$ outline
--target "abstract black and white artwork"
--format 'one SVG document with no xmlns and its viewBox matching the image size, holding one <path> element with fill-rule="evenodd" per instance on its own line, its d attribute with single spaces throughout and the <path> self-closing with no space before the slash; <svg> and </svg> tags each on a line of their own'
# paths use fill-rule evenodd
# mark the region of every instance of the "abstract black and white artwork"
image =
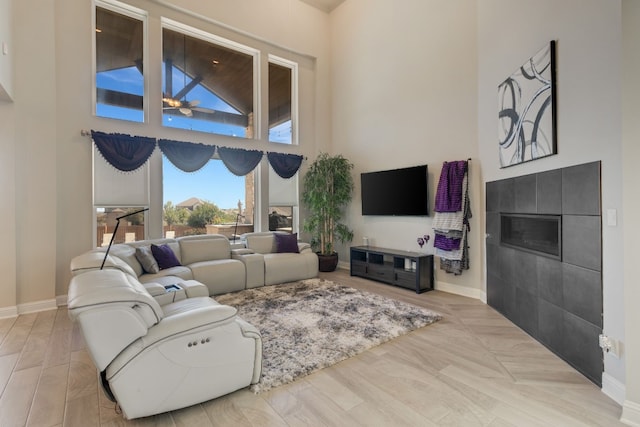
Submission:
<svg viewBox="0 0 640 427">
<path fill-rule="evenodd" d="M 555 105 L 555 40 L 551 42 L 528 60 L 515 72 L 498 86 L 499 110 L 499 152 L 501 168 L 510 166 L 552 155 L 557 153 L 556 140 Z"/>
</svg>

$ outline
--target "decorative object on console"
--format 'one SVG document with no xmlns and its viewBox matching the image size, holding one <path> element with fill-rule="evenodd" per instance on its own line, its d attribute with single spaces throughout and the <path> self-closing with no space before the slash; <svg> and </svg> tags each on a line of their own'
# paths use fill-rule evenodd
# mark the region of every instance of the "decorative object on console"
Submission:
<svg viewBox="0 0 640 427">
<path fill-rule="evenodd" d="M 331 156 L 326 153 L 321 153 L 310 166 L 303 180 L 302 200 L 309 210 L 309 214 L 305 221 L 303 230 L 311 234 L 311 244 L 318 252 L 320 271 L 334 271 L 338 262 L 338 256 L 333 243 L 337 240 L 341 242 L 350 242 L 353 238 L 353 231 L 340 221 L 346 206 L 351 200 L 354 186 L 352 175 L 353 164 L 341 155 Z"/>
<path fill-rule="evenodd" d="M 425 235 L 417 238 L 417 242 L 421 249 L 426 244 L 427 244 L 430 239 L 430 237 L 429 235 Z"/>
<path fill-rule="evenodd" d="M 503 168 L 555 154 L 557 153 L 556 140 L 555 93 L 556 89 L 555 78 L 555 40 L 550 43 L 533 56 L 515 72 L 498 86 L 499 108 L 499 148 L 500 164 Z"/>
<path fill-rule="evenodd" d="M 310 279 L 297 282 L 258 288 L 217 296 L 216 300 L 221 304 L 233 306 L 238 309 L 238 315 L 259 329 L 262 337 L 263 351 L 263 367 L 260 381 L 250 387 L 254 392 L 262 392 L 274 387 L 285 384 L 346 359 L 391 339 L 440 320 L 442 316 L 429 310 L 367 292 L 354 289 L 324 279 Z"/>
<path fill-rule="evenodd" d="M 464 270 L 469 269 L 469 261 L 467 235 L 469 230 L 469 220 L 472 216 L 468 191 L 468 160 L 444 162 L 441 172 L 436 194 L 435 209 L 435 214 L 432 226 L 435 232 L 434 242 L 435 254 L 440 257 L 440 268 L 447 272 L 459 275 Z"/>
</svg>

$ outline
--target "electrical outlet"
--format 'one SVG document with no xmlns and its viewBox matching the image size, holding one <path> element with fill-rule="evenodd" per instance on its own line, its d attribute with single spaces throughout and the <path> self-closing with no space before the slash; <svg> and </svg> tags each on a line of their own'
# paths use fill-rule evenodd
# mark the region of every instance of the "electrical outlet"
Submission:
<svg viewBox="0 0 640 427">
<path fill-rule="evenodd" d="M 604 352 L 618 358 L 620 357 L 620 345 L 619 341 L 612 339 L 606 335 L 600 334 L 599 337 L 599 344 L 600 348 L 602 348 Z"/>
<path fill-rule="evenodd" d="M 605 352 L 609 352 L 611 349 L 611 343 L 609 337 L 605 335 L 601 334 L 599 336 L 599 347 L 603 349 Z"/>
</svg>

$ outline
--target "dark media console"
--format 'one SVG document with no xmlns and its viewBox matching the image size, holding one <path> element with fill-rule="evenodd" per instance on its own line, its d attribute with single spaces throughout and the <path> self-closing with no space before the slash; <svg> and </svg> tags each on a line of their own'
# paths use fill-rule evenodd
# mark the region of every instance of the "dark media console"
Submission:
<svg viewBox="0 0 640 427">
<path fill-rule="evenodd" d="M 368 246 L 351 247 L 350 254 L 350 276 L 358 276 L 413 290 L 417 293 L 433 290 L 434 279 L 433 260 L 433 255 L 415 252 L 397 250 Z"/>
</svg>

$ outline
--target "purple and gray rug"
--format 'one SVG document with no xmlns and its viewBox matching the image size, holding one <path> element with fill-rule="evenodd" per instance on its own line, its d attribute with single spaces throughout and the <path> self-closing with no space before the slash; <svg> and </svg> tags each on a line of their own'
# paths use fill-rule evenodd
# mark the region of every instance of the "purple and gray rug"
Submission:
<svg viewBox="0 0 640 427">
<path fill-rule="evenodd" d="M 257 393 L 285 384 L 346 359 L 391 339 L 440 320 L 440 315 L 427 309 L 348 287 L 324 279 L 311 279 L 298 282 L 263 287 L 217 296 L 217 302 L 238 308 L 238 315 L 261 330 L 263 345 L 263 367 L 261 380 L 250 388 Z"/>
</svg>

